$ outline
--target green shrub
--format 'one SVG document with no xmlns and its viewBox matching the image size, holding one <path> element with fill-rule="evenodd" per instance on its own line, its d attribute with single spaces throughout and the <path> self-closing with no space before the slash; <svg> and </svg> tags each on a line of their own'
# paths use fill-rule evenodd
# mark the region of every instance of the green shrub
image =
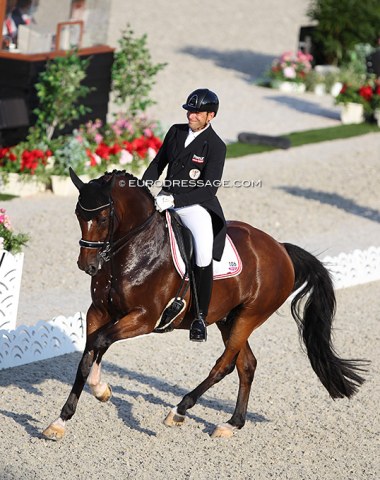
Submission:
<svg viewBox="0 0 380 480">
<path fill-rule="evenodd" d="M 112 71 L 112 90 L 114 94 L 116 104 L 124 107 L 124 112 L 134 118 L 138 113 L 143 112 L 150 106 L 156 103 L 149 96 L 152 88 L 155 83 L 155 77 L 159 71 L 165 67 L 166 63 L 153 64 L 147 45 L 147 35 L 145 34 L 141 37 L 136 38 L 132 29 L 127 24 L 127 28 L 122 32 L 122 36 L 119 40 L 119 50 L 115 53 Z"/>
<path fill-rule="evenodd" d="M 368 44 L 375 47 L 380 34 L 380 9 L 378 0 L 312 0 L 308 9 L 307 14 L 310 19 L 317 22 L 316 30 L 313 35 L 313 40 L 323 48 L 323 53 L 329 64 L 341 65 L 348 61 L 351 53 L 353 51 L 356 44 Z"/>
<path fill-rule="evenodd" d="M 91 89 L 81 83 L 86 78 L 86 71 L 89 64 L 89 59 L 84 59 L 78 56 L 77 51 L 72 51 L 61 57 L 57 57 L 47 63 L 46 69 L 40 74 L 38 82 L 36 85 L 37 95 L 39 99 L 39 107 L 33 111 L 37 116 L 37 121 L 35 125 L 31 130 L 30 135 L 36 141 L 51 140 L 56 129 L 62 129 L 81 116 L 91 110 L 78 102 L 79 100 L 85 98 Z"/>
</svg>

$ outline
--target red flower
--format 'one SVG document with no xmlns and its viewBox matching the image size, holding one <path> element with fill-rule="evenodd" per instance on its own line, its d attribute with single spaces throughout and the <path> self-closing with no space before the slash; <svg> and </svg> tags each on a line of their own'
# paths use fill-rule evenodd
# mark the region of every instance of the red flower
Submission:
<svg viewBox="0 0 380 480">
<path fill-rule="evenodd" d="M 162 146 L 162 142 L 159 138 L 152 136 L 148 138 L 148 147 L 153 149 L 157 152 L 160 148 Z"/>
<path fill-rule="evenodd" d="M 131 143 L 131 147 L 133 152 L 134 150 L 141 158 L 145 158 L 146 154 L 147 154 L 148 146 L 146 140 L 144 136 L 134 139 Z"/>
<path fill-rule="evenodd" d="M 38 161 L 37 157 L 35 153 L 37 151 L 28 151 L 26 150 L 22 153 L 20 170 L 22 171 L 29 170 L 31 174 L 34 174 L 36 169 L 38 166 Z"/>
<path fill-rule="evenodd" d="M 102 158 L 102 159 L 109 160 L 110 154 L 110 147 L 103 143 L 100 143 L 96 149 L 95 152 L 98 156 Z"/>
<path fill-rule="evenodd" d="M 4 158 L 8 153 L 9 152 L 9 148 L 0 148 L 0 159 Z"/>
<path fill-rule="evenodd" d="M 109 148 L 109 151 L 110 155 L 115 155 L 119 153 L 122 149 L 122 147 L 116 143 L 114 145 Z"/>
<path fill-rule="evenodd" d="M 96 158 L 95 157 L 92 153 L 90 149 L 86 149 L 86 153 L 88 157 L 90 160 L 90 166 L 93 167 L 97 166 Z"/>
<path fill-rule="evenodd" d="M 365 85 L 359 88 L 359 95 L 363 97 L 366 101 L 370 101 L 373 95 L 372 87 L 369 85 Z"/>
<path fill-rule="evenodd" d="M 126 150 L 130 153 L 132 153 L 132 147 L 131 143 L 127 141 L 123 141 L 123 145 L 125 150 Z"/>
</svg>

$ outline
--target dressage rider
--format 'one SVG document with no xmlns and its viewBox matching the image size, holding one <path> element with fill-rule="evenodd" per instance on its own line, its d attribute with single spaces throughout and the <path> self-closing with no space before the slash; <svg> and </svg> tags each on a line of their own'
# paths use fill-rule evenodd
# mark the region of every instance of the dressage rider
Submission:
<svg viewBox="0 0 380 480">
<path fill-rule="evenodd" d="M 194 341 L 207 341 L 206 320 L 212 290 L 213 274 L 212 261 L 221 259 L 224 247 L 226 231 L 226 224 L 222 209 L 216 195 L 222 176 L 225 160 L 226 146 L 210 125 L 217 113 L 219 105 L 218 95 L 208 89 L 203 88 L 192 91 L 183 107 L 187 112 L 188 124 L 176 124 L 171 127 L 165 137 L 162 147 L 145 172 L 142 179 L 151 183 L 158 179 L 166 166 L 168 166 L 164 187 L 155 198 L 156 208 L 161 212 L 172 207 L 180 217 L 184 225 L 190 229 L 194 239 L 195 261 L 195 275 L 199 309 L 199 317 L 193 320 L 190 331 L 190 339 Z"/>
</svg>

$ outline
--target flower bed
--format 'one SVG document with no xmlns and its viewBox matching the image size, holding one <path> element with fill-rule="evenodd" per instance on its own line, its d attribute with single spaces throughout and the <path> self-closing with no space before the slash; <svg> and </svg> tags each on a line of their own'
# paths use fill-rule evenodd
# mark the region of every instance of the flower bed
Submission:
<svg viewBox="0 0 380 480">
<path fill-rule="evenodd" d="M 37 183 L 43 186 L 52 184 L 51 178 L 55 176 L 68 177 L 70 165 L 80 175 L 85 175 L 90 178 L 94 178 L 105 171 L 115 169 L 123 169 L 135 174 L 140 174 L 142 170 L 156 154 L 162 144 L 160 130 L 156 124 L 148 121 L 144 116 L 132 119 L 118 116 L 113 123 L 103 125 L 100 120 L 92 121 L 74 131 L 71 135 L 58 137 L 45 144 L 40 144 L 32 148 L 32 139 L 11 148 L 0 149 L 1 182 L 3 183 L 2 193 L 20 194 L 12 184 L 14 174 L 20 175 L 25 182 L 25 186 Z"/>
<path fill-rule="evenodd" d="M 363 114 L 363 122 L 367 118 L 372 119 L 372 117 L 376 117 L 376 112 L 380 107 L 380 84 L 378 80 L 368 80 L 367 82 L 361 85 L 356 85 L 345 82 L 335 100 L 337 104 L 342 106 L 342 112 L 351 106 L 361 107 Z"/>
<path fill-rule="evenodd" d="M 278 88 L 284 82 L 289 82 L 297 84 L 304 84 L 306 78 L 310 73 L 312 69 L 311 62 L 313 58 L 312 55 L 299 51 L 295 54 L 291 52 L 284 52 L 279 58 L 275 59 L 268 74 L 272 85 L 274 88 Z"/>
</svg>

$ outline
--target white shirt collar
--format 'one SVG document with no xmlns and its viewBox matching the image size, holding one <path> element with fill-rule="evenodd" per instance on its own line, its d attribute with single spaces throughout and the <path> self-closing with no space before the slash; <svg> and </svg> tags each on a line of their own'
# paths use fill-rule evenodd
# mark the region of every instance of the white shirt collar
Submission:
<svg viewBox="0 0 380 480">
<path fill-rule="evenodd" d="M 206 127 L 205 127 L 201 130 L 194 132 L 192 131 L 190 127 L 189 127 L 188 131 L 188 135 L 185 141 L 185 148 L 199 135 L 205 131 L 210 125 L 210 123 L 208 123 Z"/>
</svg>

